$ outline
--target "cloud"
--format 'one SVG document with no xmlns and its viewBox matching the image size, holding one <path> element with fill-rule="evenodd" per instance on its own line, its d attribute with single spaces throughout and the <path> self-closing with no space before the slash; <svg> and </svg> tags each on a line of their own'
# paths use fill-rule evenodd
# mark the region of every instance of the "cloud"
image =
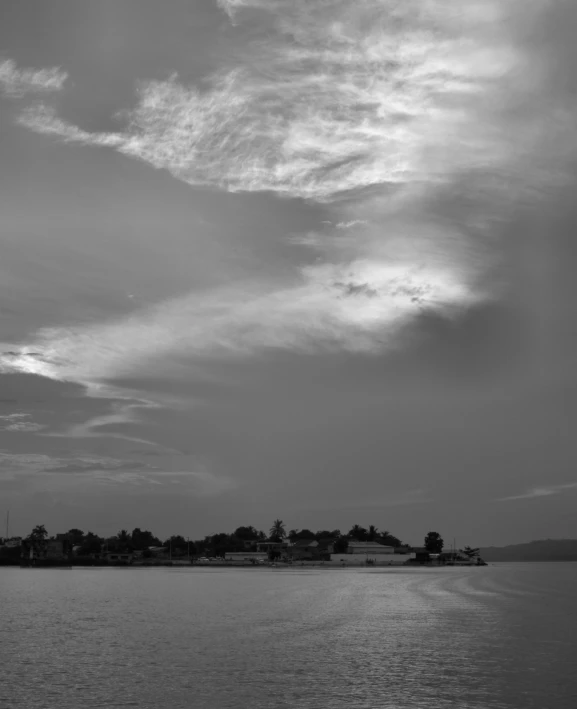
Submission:
<svg viewBox="0 0 577 709">
<path fill-rule="evenodd" d="M 30 421 L 24 420 L 30 417 L 30 414 L 18 413 L 11 414 L 0 416 L 0 431 L 21 432 L 31 433 L 38 432 L 46 428 L 46 426 Z"/>
<path fill-rule="evenodd" d="M 572 483 L 543 486 L 532 488 L 521 494 L 501 498 L 497 501 L 505 501 L 523 499 L 528 499 L 551 496 L 560 494 L 566 490 L 577 489 L 577 482 Z"/>
<path fill-rule="evenodd" d="M 398 345 L 404 326 L 427 312 L 455 318 L 468 308 L 499 296 L 493 281 L 490 251 L 498 240 L 493 224 L 524 195 L 554 181 L 561 155 L 573 154 L 576 113 L 540 96 L 550 77 L 546 48 L 528 49 L 517 32 L 519 21 L 536 24 L 549 5 L 508 0 L 471 0 L 457 10 L 446 0 L 364 0 L 352 3 L 344 0 L 221 0 L 219 6 L 239 23 L 246 19 L 254 39 L 234 53 L 236 60 L 196 86 L 187 85 L 177 77 L 140 83 L 134 107 L 123 114 L 124 128 L 117 132 L 90 132 L 62 120 L 51 106 L 35 104 L 22 113 L 19 121 L 32 130 L 72 143 L 108 147 L 170 173 L 184 182 L 236 191 L 271 191 L 284 197 L 309 199 L 326 204 L 329 227 L 320 234 L 291 235 L 290 243 L 311 247 L 316 260 L 282 275 L 184 295 L 106 322 L 39 330 L 24 343 L 2 345 L 0 372 L 17 372 L 82 383 L 94 397 L 105 382 L 134 374 L 169 372 L 176 357 L 196 358 L 246 356 L 279 349 L 302 353 L 349 352 L 376 353 Z M 142 403 L 121 402 L 109 414 L 68 430 L 73 437 L 108 435 L 106 426 L 136 422 L 136 409 L 147 410 L 153 397 L 135 395 Z M 441 216 L 434 210 L 451 200 L 458 205 Z"/>
<path fill-rule="evenodd" d="M 166 81 L 142 81 L 137 104 L 126 116 L 127 130 L 117 133 L 90 133 L 57 117 L 53 110 L 45 106 L 30 108 L 20 119 L 23 124 L 40 133 L 56 135 L 69 142 L 112 146 L 125 154 L 170 171 L 176 177 L 194 185 L 211 185 L 234 191 L 270 190 L 287 196 L 329 201 L 344 193 L 377 185 L 401 186 L 413 183 L 442 183 L 461 168 L 492 169 L 508 166 L 521 152 L 535 149 L 534 121 L 528 116 L 519 117 L 514 144 L 502 111 L 516 91 L 503 77 L 512 75 L 524 59 L 510 41 L 507 12 L 515 4 L 491 2 L 466 4 L 458 16 L 448 10 L 445 0 L 416 1 L 370 0 L 352 4 L 343 0 L 315 3 L 302 0 L 271 2 L 220 2 L 229 15 L 242 8 L 254 8 L 261 15 L 262 35 L 238 57 L 234 68 L 224 69 L 202 88 L 183 85 L 176 74 Z"/>
<path fill-rule="evenodd" d="M 140 418 L 137 414 L 140 410 L 159 408 L 159 404 L 154 402 L 136 398 L 132 401 L 115 401 L 111 406 L 111 412 L 91 418 L 83 422 L 69 426 L 61 431 L 54 431 L 44 434 L 49 437 L 80 438 L 99 438 L 103 437 L 112 438 L 148 445 L 157 445 L 153 442 L 139 437 L 132 436 L 109 430 L 105 427 L 139 423 Z M 91 396 L 99 398 L 120 399 L 126 398 L 126 393 L 117 389 L 113 390 L 109 387 L 97 387 L 92 382 L 84 381 L 88 386 L 88 391 Z M 79 381 L 83 379 L 79 376 Z"/>
<path fill-rule="evenodd" d="M 111 457 L 88 454 L 71 455 L 66 457 L 59 457 L 42 454 L 25 454 L 0 451 L 0 472 L 16 474 L 54 473 L 78 473 L 104 471 L 129 470 L 143 470 L 151 467 L 136 460 L 124 460 Z"/>
<path fill-rule="evenodd" d="M 126 318 L 84 327 L 47 329 L 40 331 L 33 344 L 0 354 L 0 371 L 36 374 L 58 380 L 91 383 L 94 392 L 97 382 L 146 370 L 153 361 L 158 372 L 174 353 L 184 353 L 189 357 L 246 356 L 273 348 L 305 353 L 334 351 L 375 352 L 392 345 L 397 330 L 420 313 L 433 310 L 451 317 L 486 297 L 449 271 L 423 266 L 365 260 L 351 263 L 313 265 L 303 268 L 296 283 L 283 289 L 251 284 L 176 298 Z M 118 405 L 114 413 L 77 429 L 72 435 L 84 435 L 108 424 L 130 422 L 133 410 L 154 404 L 134 402 Z"/>
<path fill-rule="evenodd" d="M 30 93 L 48 93 L 61 91 L 69 75 L 56 67 L 37 70 L 28 68 L 19 69 L 11 59 L 0 62 L 0 92 L 11 97 L 18 98 Z"/>
<path fill-rule="evenodd" d="M 180 493 L 203 497 L 220 495 L 236 488 L 237 482 L 227 476 L 218 476 L 207 470 L 204 464 L 197 463 L 192 470 L 161 470 L 137 460 L 127 460 L 82 453 L 61 457 L 39 454 L 23 454 L 0 451 L 0 482 L 13 481 L 25 481 L 26 485 L 51 491 L 80 489 L 94 485 L 139 487 L 144 489 L 153 485 L 155 492 L 172 491 L 178 486 Z"/>
<path fill-rule="evenodd" d="M 356 226 L 365 225 L 368 223 L 366 220 L 359 219 L 355 219 L 350 221 L 344 222 L 339 222 L 334 226 L 338 229 L 348 229 L 352 228 Z"/>
</svg>

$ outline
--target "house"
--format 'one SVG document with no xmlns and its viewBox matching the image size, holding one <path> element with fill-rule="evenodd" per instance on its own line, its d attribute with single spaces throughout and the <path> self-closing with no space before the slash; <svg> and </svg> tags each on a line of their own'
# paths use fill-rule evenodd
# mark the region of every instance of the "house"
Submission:
<svg viewBox="0 0 577 709">
<path fill-rule="evenodd" d="M 256 552 L 262 553 L 266 554 L 268 558 L 273 558 L 282 556 L 286 551 L 289 546 L 289 542 L 263 541 L 259 541 L 256 545 Z"/>
<path fill-rule="evenodd" d="M 55 539 L 41 540 L 27 539 L 22 541 L 22 558 L 30 560 L 35 559 L 45 559 L 54 561 L 58 561 L 67 559 L 71 550 L 71 544 L 65 539 Z"/>
<path fill-rule="evenodd" d="M 313 539 L 301 539 L 303 540 L 298 540 L 286 550 L 287 555 L 294 560 L 313 560 L 322 559 L 323 553 L 320 548 L 319 542 Z"/>
<path fill-rule="evenodd" d="M 169 556 L 169 548 L 161 546 L 152 546 L 147 548 L 153 558 L 164 558 Z"/>
<path fill-rule="evenodd" d="M 10 539 L 5 539 L 3 545 L 6 548 L 16 548 L 21 546 L 22 542 L 22 538 L 20 537 L 14 537 Z"/>
<path fill-rule="evenodd" d="M 443 565 L 446 564 L 442 557 L 442 554 L 429 552 L 425 547 L 414 547 L 411 555 L 408 561 L 411 564 Z"/>
<path fill-rule="evenodd" d="M 319 548 L 321 551 L 325 552 L 330 555 L 334 553 L 334 548 L 336 540 L 334 537 L 325 537 L 318 540 Z"/>
<path fill-rule="evenodd" d="M 408 560 L 410 564 L 427 564 L 431 562 L 431 558 L 428 550 L 424 547 L 413 547 L 411 553 L 409 560 Z"/>
</svg>

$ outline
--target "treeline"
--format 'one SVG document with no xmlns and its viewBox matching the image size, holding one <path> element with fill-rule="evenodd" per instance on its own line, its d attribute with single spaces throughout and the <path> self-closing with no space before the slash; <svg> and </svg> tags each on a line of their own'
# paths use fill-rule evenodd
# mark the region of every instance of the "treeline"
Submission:
<svg viewBox="0 0 577 709">
<path fill-rule="evenodd" d="M 84 532 L 76 527 L 50 538 L 44 525 L 37 525 L 24 540 L 40 544 L 50 539 L 65 539 L 71 546 L 76 547 L 76 553 L 81 556 L 112 552 L 122 553 L 138 551 L 148 556 L 151 548 L 164 547 L 176 556 L 195 555 L 223 556 L 228 552 L 255 550 L 258 543 L 265 541 L 281 542 L 287 540 L 293 543 L 299 540 L 329 541 L 333 543 L 336 554 L 346 552 L 349 540 L 379 542 L 386 545 L 397 547 L 402 546 L 401 540 L 386 530 L 381 532 L 374 524 L 366 528 L 355 523 L 348 532 L 342 533 L 340 529 L 328 530 L 292 529 L 287 532 L 283 521 L 278 519 L 272 523 L 268 535 L 252 526 L 240 526 L 230 533 L 219 533 L 195 540 L 179 535 L 173 535 L 164 539 L 159 538 L 150 531 L 135 527 L 131 532 L 123 528 L 114 536 L 102 537 L 91 531 Z"/>
</svg>

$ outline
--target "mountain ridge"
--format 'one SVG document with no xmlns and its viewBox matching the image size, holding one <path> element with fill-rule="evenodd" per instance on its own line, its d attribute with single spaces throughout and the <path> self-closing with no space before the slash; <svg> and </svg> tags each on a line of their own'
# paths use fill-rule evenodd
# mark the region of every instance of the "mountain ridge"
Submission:
<svg viewBox="0 0 577 709">
<path fill-rule="evenodd" d="M 480 556 L 486 561 L 577 561 L 577 539 L 543 539 L 529 542 L 498 547 L 494 546 L 480 548 Z"/>
</svg>

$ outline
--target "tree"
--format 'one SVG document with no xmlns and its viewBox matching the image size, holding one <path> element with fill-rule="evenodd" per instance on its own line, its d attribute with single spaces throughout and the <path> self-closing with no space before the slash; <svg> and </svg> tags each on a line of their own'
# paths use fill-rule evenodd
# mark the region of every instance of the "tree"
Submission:
<svg viewBox="0 0 577 709">
<path fill-rule="evenodd" d="M 328 531 L 330 530 L 318 530 L 314 536 L 318 542 L 322 539 L 329 539 L 327 538 L 335 539 L 341 536 L 340 530 Z"/>
<path fill-rule="evenodd" d="M 357 524 L 354 524 L 349 531 L 347 535 L 350 539 L 353 539 L 357 541 L 366 541 L 368 533 L 365 528 Z"/>
<path fill-rule="evenodd" d="M 374 525 L 370 525 L 368 529 L 367 536 L 367 541 L 375 541 L 378 535 L 378 529 Z"/>
<path fill-rule="evenodd" d="M 298 534 L 299 534 L 298 530 L 294 529 L 293 529 L 288 532 L 288 538 L 291 543 L 294 543 L 298 538 Z"/>
<path fill-rule="evenodd" d="M 233 537 L 234 536 L 241 540 L 246 541 L 251 541 L 259 538 L 259 532 L 252 526 L 241 526 L 236 529 L 233 533 Z"/>
<path fill-rule="evenodd" d="M 100 552 L 102 548 L 103 539 L 102 539 L 97 535 L 90 531 L 88 531 L 84 536 L 81 547 L 80 552 L 81 555 L 88 554 L 96 554 Z"/>
<path fill-rule="evenodd" d="M 188 550 L 188 543 L 186 539 L 180 535 L 173 535 L 163 543 L 163 546 L 168 548 L 172 554 L 177 556 L 186 555 Z"/>
<path fill-rule="evenodd" d="M 281 541 L 287 536 L 285 526 L 283 521 L 277 518 L 273 523 L 269 531 L 271 541 Z"/>
<path fill-rule="evenodd" d="M 307 529 L 303 529 L 293 534 L 292 539 L 289 534 L 289 539 L 294 542 L 295 541 L 308 539 L 309 540 L 313 540 L 317 537 L 311 530 Z"/>
<path fill-rule="evenodd" d="M 465 554 L 468 558 L 471 558 L 478 557 L 480 553 L 480 548 L 472 548 L 469 546 L 465 546 L 464 549 L 460 549 L 461 553 Z"/>
<path fill-rule="evenodd" d="M 44 525 L 36 525 L 28 537 L 29 540 L 36 541 L 45 541 L 48 537 L 48 533 Z"/>
<path fill-rule="evenodd" d="M 122 529 L 117 533 L 116 538 L 118 541 L 118 545 L 122 550 L 126 550 L 128 547 L 132 547 L 131 540 L 131 535 L 126 529 Z"/>
<path fill-rule="evenodd" d="M 396 547 L 402 546 L 401 540 L 394 536 L 388 531 L 386 530 L 378 534 L 379 539 L 384 545 Z"/>
<path fill-rule="evenodd" d="M 81 545 L 84 539 L 84 534 L 82 530 L 75 528 L 71 528 L 67 533 L 67 535 L 71 541 L 72 545 Z"/>
<path fill-rule="evenodd" d="M 426 536 L 424 541 L 424 545 L 426 549 L 429 553 L 441 553 L 444 545 L 444 541 L 443 540 L 438 532 L 429 532 Z"/>
<path fill-rule="evenodd" d="M 152 546 L 161 546 L 160 540 L 153 535 L 149 530 L 142 530 L 139 528 L 135 528 L 131 535 L 133 549 L 142 551 Z"/>
</svg>

